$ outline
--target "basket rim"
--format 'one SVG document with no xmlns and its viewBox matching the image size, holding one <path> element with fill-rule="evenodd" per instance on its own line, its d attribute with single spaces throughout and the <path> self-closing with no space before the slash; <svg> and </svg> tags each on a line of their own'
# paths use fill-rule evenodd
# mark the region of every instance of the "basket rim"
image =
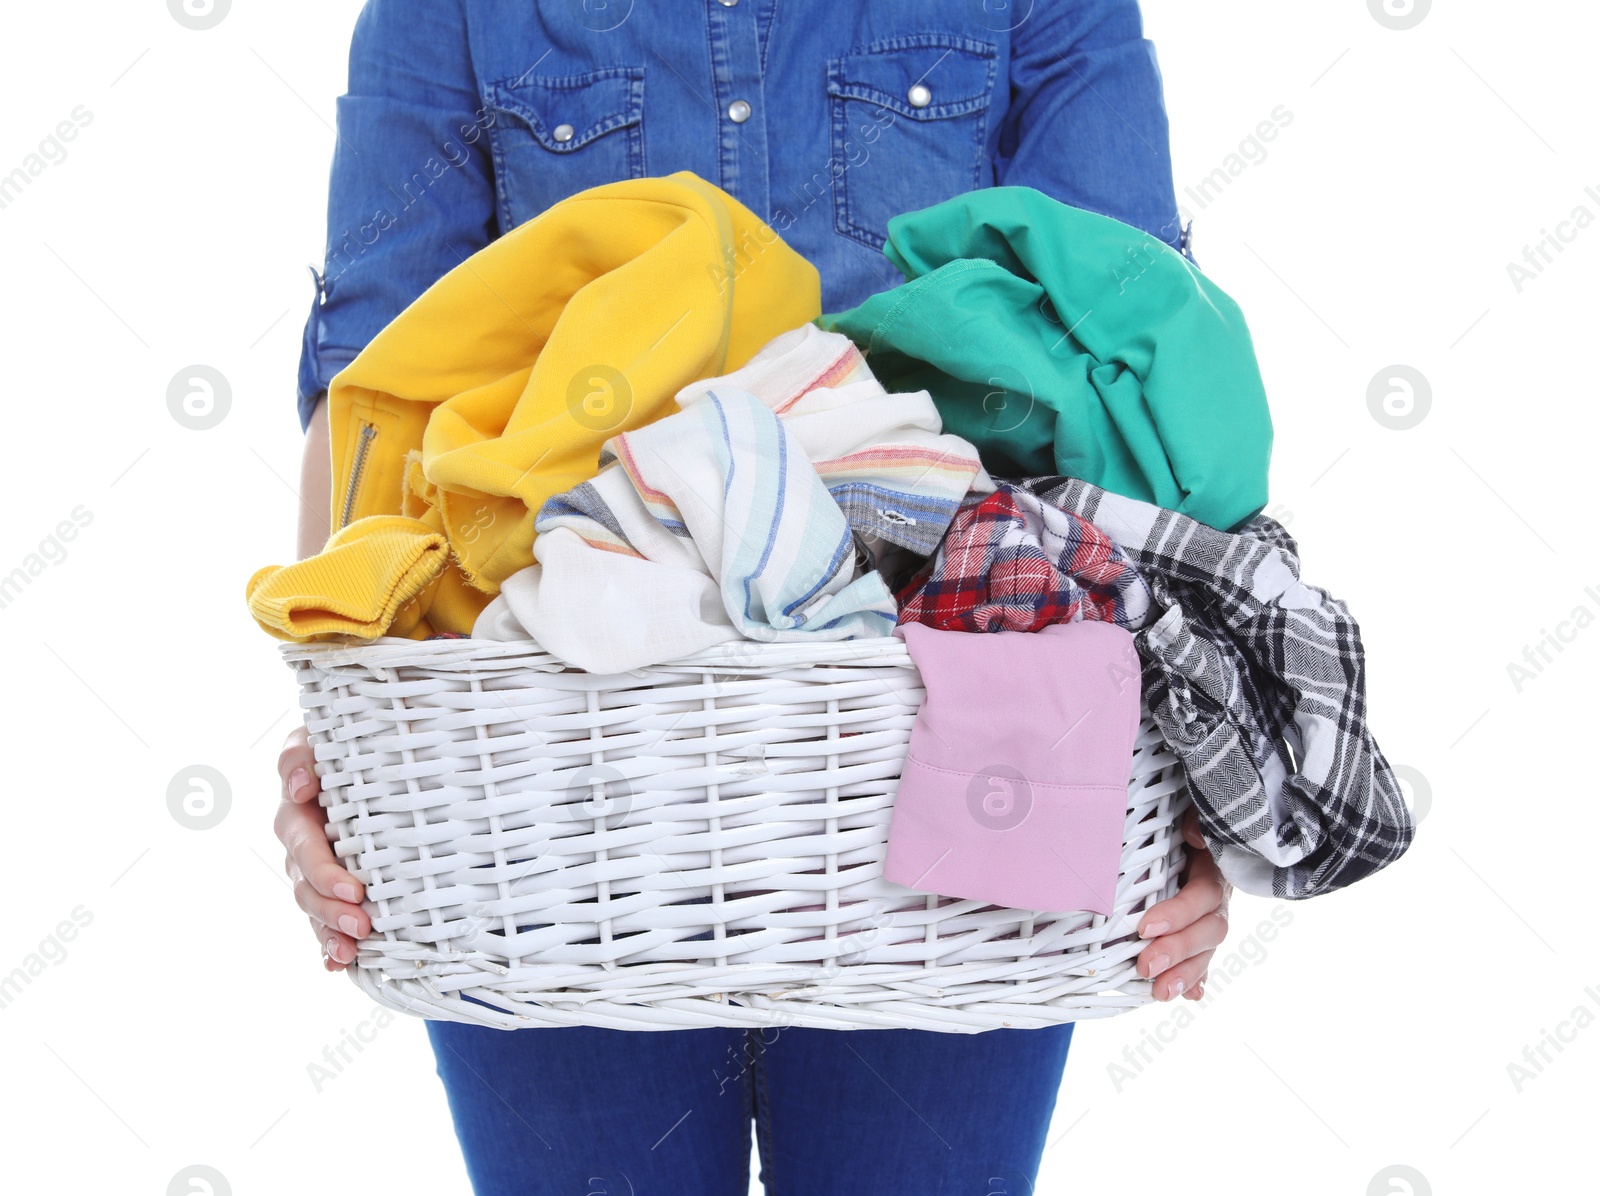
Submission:
<svg viewBox="0 0 1600 1196">
<path fill-rule="evenodd" d="M 487 662 L 542 671 L 583 671 L 530 639 L 509 641 L 474 638 L 423 640 L 381 635 L 369 641 L 346 636 L 338 640 L 282 643 L 278 646 L 284 660 L 293 667 L 305 662 L 321 667 L 352 666 L 388 668 L 415 665 L 435 670 L 469 672 Z M 772 643 L 742 639 L 617 675 L 639 678 L 667 670 L 697 669 L 756 674 L 801 666 L 864 666 L 915 668 L 903 639 L 893 635 L 852 640 Z"/>
</svg>

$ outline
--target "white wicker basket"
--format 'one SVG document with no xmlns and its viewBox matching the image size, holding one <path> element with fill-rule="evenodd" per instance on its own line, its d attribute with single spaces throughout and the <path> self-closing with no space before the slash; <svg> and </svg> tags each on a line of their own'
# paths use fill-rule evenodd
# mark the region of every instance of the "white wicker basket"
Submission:
<svg viewBox="0 0 1600 1196">
<path fill-rule="evenodd" d="M 1117 1013 L 1150 1001 L 1149 983 L 1134 974 L 1139 913 L 1173 893 L 1185 858 L 1177 824 L 1188 801 L 1177 762 L 1146 715 L 1136 744 L 1115 913 L 1039 914 L 915 892 L 881 878 L 892 801 L 922 687 L 901 640 L 774 646 L 745 641 L 634 674 L 603 676 L 571 670 L 532 644 L 460 639 L 282 646 L 295 670 L 339 857 L 365 885 L 373 927 L 349 973 L 373 999 L 410 1014 L 506 1028 L 577 1024 L 627 1029 L 786 1025 L 846 1029 L 895 1027 L 964 1032 L 1045 1025 Z"/>
</svg>

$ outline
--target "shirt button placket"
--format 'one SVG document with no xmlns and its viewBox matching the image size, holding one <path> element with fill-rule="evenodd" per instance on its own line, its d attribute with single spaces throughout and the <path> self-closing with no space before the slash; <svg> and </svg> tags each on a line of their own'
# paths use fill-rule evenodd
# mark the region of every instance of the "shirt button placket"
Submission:
<svg viewBox="0 0 1600 1196">
<path fill-rule="evenodd" d="M 718 148 L 719 186 L 760 215 L 769 207 L 769 163 L 767 122 L 764 109 L 764 89 L 759 54 L 756 5 L 735 0 L 706 0 L 716 110 L 718 114 Z"/>
</svg>

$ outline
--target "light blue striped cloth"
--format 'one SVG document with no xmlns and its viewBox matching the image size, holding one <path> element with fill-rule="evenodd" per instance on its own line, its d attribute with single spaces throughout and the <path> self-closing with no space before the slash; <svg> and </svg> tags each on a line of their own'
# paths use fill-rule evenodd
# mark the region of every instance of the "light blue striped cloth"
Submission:
<svg viewBox="0 0 1600 1196">
<path fill-rule="evenodd" d="M 994 489 L 970 443 L 942 432 L 938 413 L 927 392 L 886 393 L 849 339 L 809 324 L 776 337 L 733 374 L 697 381 L 678 392 L 679 412 L 607 441 L 597 477 L 547 501 L 536 517 L 535 564 L 509 577 L 474 626 L 474 636 L 498 639 L 533 638 L 556 655 L 594 673 L 638 669 L 741 637 L 769 642 L 877 637 L 893 632 L 897 605 L 874 561 L 932 552 L 969 489 Z"/>
<path fill-rule="evenodd" d="M 891 634 L 898 608 L 882 576 L 874 571 L 858 576 L 855 542 L 844 513 L 788 429 L 766 403 L 742 390 L 714 391 L 680 415 L 630 434 L 622 464 L 654 515 L 660 499 L 672 502 L 720 584 L 726 611 L 743 634 L 757 640 L 840 639 Z M 721 479 L 721 510 L 701 492 L 685 489 L 676 463 L 697 437 L 712 447 Z M 667 427 L 683 419 L 683 427 Z"/>
</svg>

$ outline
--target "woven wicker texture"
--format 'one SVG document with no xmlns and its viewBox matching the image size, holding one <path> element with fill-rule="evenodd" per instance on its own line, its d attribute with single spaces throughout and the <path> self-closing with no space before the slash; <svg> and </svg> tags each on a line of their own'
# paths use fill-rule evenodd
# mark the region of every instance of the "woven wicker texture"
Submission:
<svg viewBox="0 0 1600 1196">
<path fill-rule="evenodd" d="M 338 856 L 365 885 L 373 927 L 349 973 L 373 999 L 410 1014 L 508 1028 L 578 1024 L 627 1029 L 789 1025 L 840 1029 L 896 1027 L 961 1032 L 1044 1025 L 1117 1013 L 1152 999 L 1133 969 L 1140 913 L 1175 892 L 1184 857 L 1177 823 L 1188 801 L 1178 764 L 1146 716 L 1133 761 L 1121 871 L 1113 915 L 1034 913 L 918 893 L 881 878 L 892 799 L 923 688 L 900 640 L 811 645 L 737 643 L 635 674 L 604 676 L 569 670 L 532 644 L 462 640 L 282 646 L 297 676 Z"/>
</svg>

